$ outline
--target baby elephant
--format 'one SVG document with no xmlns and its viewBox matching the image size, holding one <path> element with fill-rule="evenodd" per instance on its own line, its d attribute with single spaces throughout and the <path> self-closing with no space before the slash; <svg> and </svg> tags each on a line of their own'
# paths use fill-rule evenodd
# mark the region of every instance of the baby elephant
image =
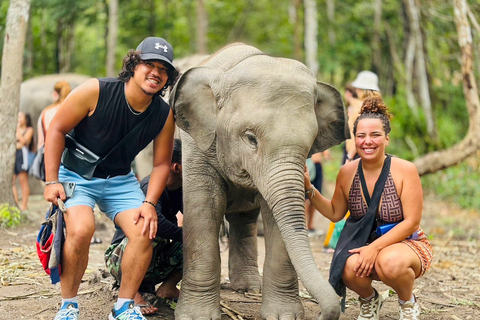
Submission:
<svg viewBox="0 0 480 320">
<path fill-rule="evenodd" d="M 338 319 L 340 314 L 338 297 L 328 282 L 320 273 L 313 259 L 305 226 L 304 211 L 304 169 L 307 155 L 328 149 L 348 138 L 346 115 L 340 93 L 330 85 L 318 82 L 306 66 L 295 60 L 271 57 L 251 46 L 238 43 L 226 47 L 210 57 L 200 66 L 187 70 L 179 80 L 170 98 L 181 133 L 183 148 L 184 224 L 184 273 L 180 297 L 175 313 L 176 319 L 220 319 L 220 261 L 218 233 L 225 216 L 230 225 L 229 274 L 233 289 L 244 291 L 263 292 L 261 316 L 268 319 L 303 319 L 304 311 L 298 293 L 298 276 L 312 296 L 318 300 L 321 308 L 318 319 Z M 257 263 L 256 221 L 260 211 L 263 216 L 266 252 L 262 285 Z"/>
</svg>

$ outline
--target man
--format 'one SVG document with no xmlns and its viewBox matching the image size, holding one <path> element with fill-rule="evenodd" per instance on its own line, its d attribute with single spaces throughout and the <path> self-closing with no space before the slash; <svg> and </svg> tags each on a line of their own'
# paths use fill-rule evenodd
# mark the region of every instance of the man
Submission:
<svg viewBox="0 0 480 320">
<path fill-rule="evenodd" d="M 182 276 L 183 251 L 182 246 L 182 229 L 178 226 L 177 213 L 183 211 L 182 180 L 181 142 L 175 138 L 169 177 L 165 189 L 156 205 L 158 221 L 157 235 L 153 242 L 153 256 L 144 279 L 134 299 L 135 305 L 141 307 L 142 314 L 152 314 L 158 311 L 157 307 L 151 305 L 142 297 L 141 293 L 153 293 L 165 301 L 170 299 L 174 301 L 178 299 L 179 291 L 176 287 Z M 125 248 L 129 241 L 121 229 L 117 229 L 113 238 L 112 244 L 105 252 L 106 267 L 119 284 L 122 277 L 120 266 Z M 150 177 L 146 177 L 140 183 L 142 190 L 147 193 Z M 156 291 L 155 285 L 162 283 Z"/>
<path fill-rule="evenodd" d="M 45 146 L 46 181 L 44 195 L 45 199 L 56 204 L 57 198 L 66 199 L 61 181 L 73 182 L 77 184 L 73 196 L 66 201 L 67 212 L 64 216 L 67 234 L 63 250 L 61 283 L 62 305 L 55 319 L 78 319 L 79 312 L 77 294 L 82 277 L 87 266 L 90 242 L 95 228 L 93 209 L 96 204 L 129 238 L 122 261 L 123 276 L 117 301 L 109 316 L 109 320 L 120 319 L 145 319 L 138 308 L 134 307 L 133 299 L 145 274 L 152 256 L 151 240 L 155 238 L 157 227 L 155 205 L 164 189 L 169 175 L 174 133 L 174 121 L 172 109 L 159 97 L 173 84 L 178 73 L 173 65 L 173 49 L 167 41 L 161 38 L 150 37 L 143 40 L 135 51 L 131 50 L 124 60 L 123 69 L 118 78 L 90 79 L 72 91 L 54 117 L 49 128 Z M 95 168 L 91 181 L 60 164 L 65 145 L 65 135 L 73 129 L 75 133 L 75 140 L 100 157 L 109 156 Z M 148 192 L 144 195 L 131 169 L 131 163 L 137 154 L 153 140 L 154 145 L 153 166 Z M 128 143 L 124 143 L 109 154 L 113 147 L 139 123 L 148 117 Z"/>
</svg>

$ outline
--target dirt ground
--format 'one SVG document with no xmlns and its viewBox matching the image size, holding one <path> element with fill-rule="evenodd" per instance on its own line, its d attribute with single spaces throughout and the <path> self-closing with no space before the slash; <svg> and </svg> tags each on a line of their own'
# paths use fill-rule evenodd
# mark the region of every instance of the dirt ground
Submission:
<svg viewBox="0 0 480 320">
<path fill-rule="evenodd" d="M 480 320 L 480 269 L 479 248 L 480 232 L 478 224 L 480 220 L 480 212 L 463 210 L 451 204 L 426 195 L 422 226 L 429 236 L 433 245 L 435 253 L 431 269 L 421 278 L 416 281 L 414 291 L 421 305 L 423 320 L 445 319 L 454 320 Z M 43 220 L 48 204 L 40 195 L 33 195 L 29 205 L 29 220 L 18 228 L 7 230 L 0 230 L 0 320 L 13 319 L 53 319 L 60 304 L 59 285 L 52 286 L 49 278 L 43 271 L 37 257 L 34 244 L 40 224 Z M 113 224 L 100 213 L 96 213 L 97 230 L 95 235 L 103 240 L 102 244 L 91 245 L 89 265 L 80 288 L 79 299 L 81 310 L 80 319 L 106 319 L 117 293 L 112 287 L 112 278 L 104 271 L 103 254 L 113 234 Z M 233 319 L 259 319 L 261 297 L 236 293 L 230 289 L 227 277 L 227 251 L 225 245 L 222 249 L 222 289 L 221 293 L 223 310 L 222 320 Z M 324 275 L 328 275 L 331 253 L 324 252 L 323 247 L 325 236 L 319 234 L 310 238 L 313 253 L 318 266 Z M 381 319 L 398 319 L 397 295 L 390 291 L 390 295 L 381 310 Z M 358 315 L 358 297 L 348 290 L 347 297 L 347 309 L 340 319 L 355 319 Z M 320 310 L 317 304 L 309 298 L 308 293 L 301 289 L 301 294 L 305 308 L 305 319 L 313 319 Z M 162 307 L 157 315 L 147 317 L 152 320 L 163 319 L 174 319 L 173 310 Z M 317 213 L 315 222 L 317 229 L 326 232 L 329 223 Z M 263 238 L 259 236 L 259 265 L 262 266 L 264 253 Z M 378 282 L 375 286 L 381 293 L 388 294 L 388 287 Z"/>
</svg>

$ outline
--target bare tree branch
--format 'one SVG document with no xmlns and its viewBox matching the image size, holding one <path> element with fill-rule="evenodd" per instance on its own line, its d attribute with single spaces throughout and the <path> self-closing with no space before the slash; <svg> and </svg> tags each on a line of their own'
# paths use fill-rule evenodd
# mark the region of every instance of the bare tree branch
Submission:
<svg viewBox="0 0 480 320">
<path fill-rule="evenodd" d="M 453 165 L 463 160 L 477 151 L 480 147 L 480 98 L 478 93 L 478 89 L 473 70 L 473 43 L 470 25 L 467 18 L 468 6 L 466 0 L 454 0 L 454 8 L 455 22 L 458 34 L 458 42 L 462 52 L 462 63 L 463 89 L 468 113 L 470 121 L 467 133 L 463 140 L 451 148 L 444 150 L 431 153 L 419 158 L 414 161 L 420 175 L 432 173 Z"/>
</svg>

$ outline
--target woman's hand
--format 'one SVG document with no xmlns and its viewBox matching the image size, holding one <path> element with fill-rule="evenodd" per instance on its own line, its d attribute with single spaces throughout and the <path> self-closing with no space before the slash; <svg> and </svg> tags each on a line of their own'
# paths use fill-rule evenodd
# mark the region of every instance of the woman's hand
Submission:
<svg viewBox="0 0 480 320">
<path fill-rule="evenodd" d="M 374 268 L 376 259 L 378 255 L 378 250 L 371 245 L 367 245 L 362 247 L 349 250 L 350 253 L 359 254 L 357 261 L 353 269 L 356 275 L 357 276 L 363 278 L 370 276 L 372 271 Z"/>
<path fill-rule="evenodd" d="M 306 191 L 311 189 L 312 187 L 311 181 L 310 180 L 309 173 L 307 165 L 305 165 L 304 178 L 305 189 Z"/>
</svg>

